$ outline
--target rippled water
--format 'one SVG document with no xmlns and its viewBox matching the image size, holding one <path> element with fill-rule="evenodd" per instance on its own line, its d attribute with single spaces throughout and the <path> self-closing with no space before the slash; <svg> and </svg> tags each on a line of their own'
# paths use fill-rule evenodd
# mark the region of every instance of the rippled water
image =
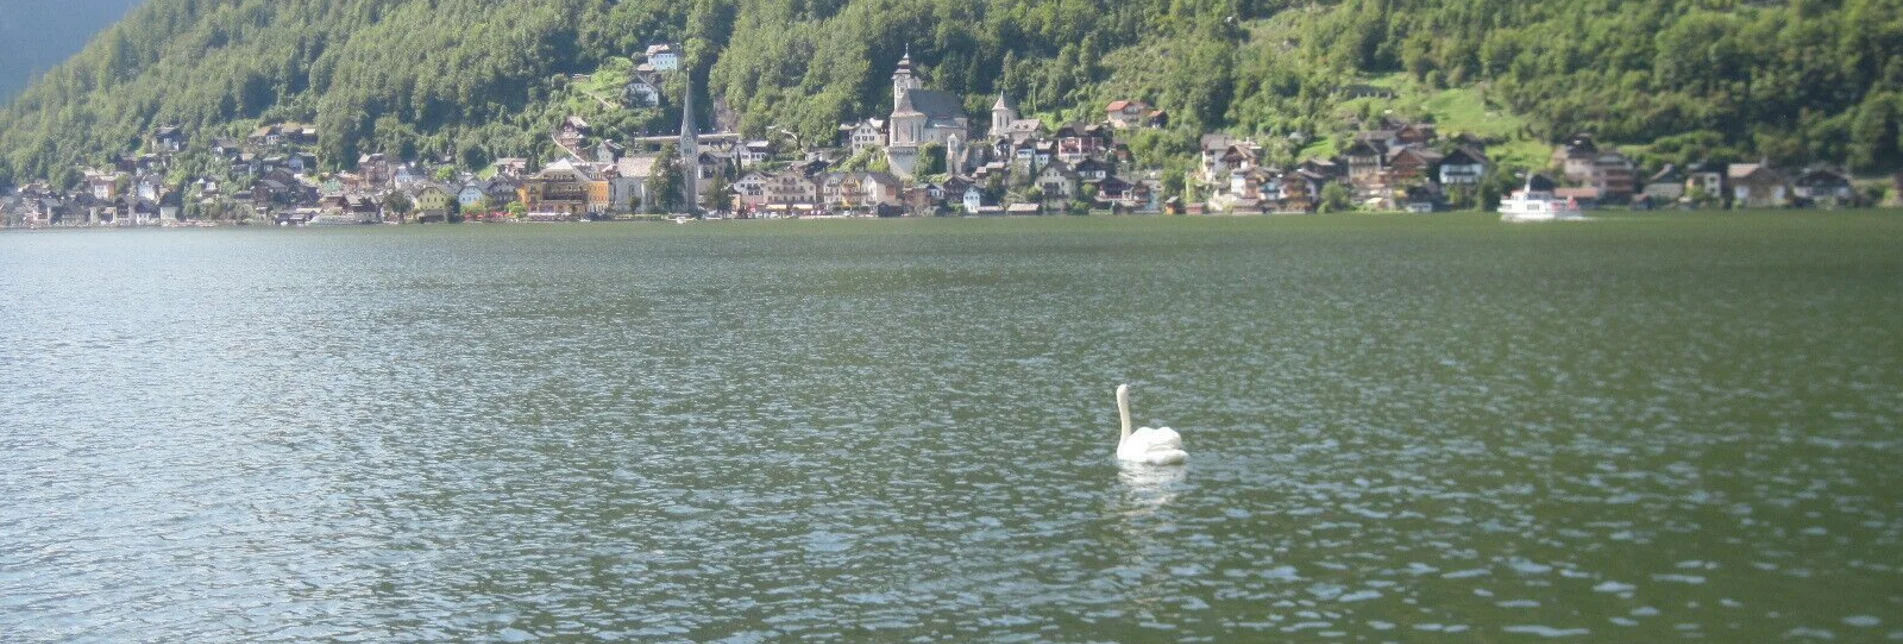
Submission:
<svg viewBox="0 0 1903 644">
<path fill-rule="evenodd" d="M 904 221 L 30 233 L 0 235 L 0 640 L 239 640 L 810 639 L 1537 640 L 1546 637 L 1903 640 L 1903 218 L 1881 214 L 1639 218 L 1566 226 L 1505 226 L 1478 217 L 1177 220 Z M 1193 456 L 1187 468 L 1123 469 L 1113 462 L 1115 384 L 1132 382 L 1138 423 L 1176 426 Z"/>
</svg>

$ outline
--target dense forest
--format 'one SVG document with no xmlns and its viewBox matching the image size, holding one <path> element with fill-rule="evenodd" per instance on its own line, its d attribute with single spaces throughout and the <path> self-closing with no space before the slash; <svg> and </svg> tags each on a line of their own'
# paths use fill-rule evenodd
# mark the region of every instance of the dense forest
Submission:
<svg viewBox="0 0 1903 644">
<path fill-rule="evenodd" d="M 1339 0 L 151 0 L 0 110 L 0 181 L 60 176 L 75 164 L 99 165 L 111 154 L 138 150 L 143 134 L 160 125 L 182 125 L 200 149 L 214 136 L 239 135 L 260 123 L 297 120 L 318 125 L 322 163 L 345 168 L 368 150 L 446 159 L 474 167 L 500 156 L 547 157 L 549 133 L 567 113 L 584 112 L 609 134 L 636 135 L 679 122 L 671 103 L 650 111 L 612 110 L 580 98 L 579 75 L 623 66 L 649 42 L 680 42 L 706 99 L 724 99 L 750 136 L 785 127 L 808 141 L 832 139 L 838 123 L 890 111 L 888 75 L 908 47 L 930 86 L 963 95 L 979 123 L 1000 90 L 1048 121 L 1099 116 L 1108 99 L 1140 98 L 1172 112 L 1173 130 L 1139 137 L 1138 153 L 1154 161 L 1188 154 L 1199 132 L 1218 129 L 1282 140 L 1325 140 L 1355 127 L 1355 88 L 1374 81 L 1423 93 L 1458 87 L 1483 91 L 1488 108 L 1523 124 L 1505 137 L 1548 142 L 1582 130 L 1630 147 L 1652 162 L 1704 158 L 1834 162 L 1864 173 L 1903 166 L 1903 4 L 1892 0 Z M 1322 148 L 1291 145 L 1281 153 L 1292 156 Z"/>
</svg>

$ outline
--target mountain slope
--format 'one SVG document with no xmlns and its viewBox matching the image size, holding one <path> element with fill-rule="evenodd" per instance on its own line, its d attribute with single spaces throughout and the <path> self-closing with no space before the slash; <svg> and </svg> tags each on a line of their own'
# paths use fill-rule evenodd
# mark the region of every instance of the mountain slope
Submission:
<svg viewBox="0 0 1903 644">
<path fill-rule="evenodd" d="M 0 58 L 0 103 L 9 100 L 25 87 L 34 74 L 48 70 L 80 50 L 93 35 L 117 22 L 143 0 L 98 0 L 76 3 L 52 3 L 39 0 L 0 0 L 0 43 L 5 43 L 7 54 Z"/>
<path fill-rule="evenodd" d="M 1098 118 L 1106 100 L 1139 97 L 1171 111 L 1178 128 L 1133 142 L 1153 163 L 1185 156 L 1199 131 L 1218 128 L 1285 141 L 1326 141 L 1388 108 L 1430 117 L 1444 101 L 1370 102 L 1354 90 L 1375 78 L 1428 98 L 1453 88 L 1481 97 L 1479 111 L 1524 124 L 1503 139 L 1539 142 L 1586 130 L 1657 160 L 1703 157 L 1846 162 L 1866 171 L 1900 164 L 1898 115 L 1903 113 L 1903 12 L 1893 0 L 1809 0 L 1769 4 L 1728 0 L 1536 0 L 981 0 L 152 0 L 0 111 L 0 179 L 57 176 L 67 167 L 137 148 L 141 134 L 160 124 L 182 124 L 197 144 L 274 120 L 314 121 L 321 131 L 320 157 L 327 166 L 347 166 L 365 150 L 427 155 L 476 164 L 497 156 L 546 156 L 546 135 L 567 112 L 589 112 L 609 135 L 631 136 L 679 122 L 666 111 L 619 113 L 582 98 L 569 76 L 621 65 L 650 41 L 683 42 L 707 92 L 732 104 L 749 136 L 787 127 L 809 141 L 830 139 L 838 122 L 890 111 L 887 75 L 908 46 L 930 86 L 963 95 L 978 122 L 1000 89 L 1045 118 Z M 1292 158 L 1303 149 L 1289 142 L 1273 152 Z"/>
</svg>

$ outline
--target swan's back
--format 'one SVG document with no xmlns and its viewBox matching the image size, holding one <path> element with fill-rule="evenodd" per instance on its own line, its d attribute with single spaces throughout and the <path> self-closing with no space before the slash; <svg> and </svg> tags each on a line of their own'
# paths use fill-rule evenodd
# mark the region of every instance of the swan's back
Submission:
<svg viewBox="0 0 1903 644">
<path fill-rule="evenodd" d="M 1147 463 L 1157 465 L 1179 464 L 1186 460 L 1187 454 L 1182 448 L 1181 437 L 1177 432 L 1167 427 L 1157 428 L 1143 427 L 1133 432 L 1120 442 L 1116 456 L 1121 460 Z"/>
</svg>

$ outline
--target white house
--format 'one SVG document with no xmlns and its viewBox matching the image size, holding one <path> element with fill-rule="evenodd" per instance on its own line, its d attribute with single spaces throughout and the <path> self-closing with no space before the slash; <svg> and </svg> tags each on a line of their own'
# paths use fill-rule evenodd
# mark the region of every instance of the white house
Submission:
<svg viewBox="0 0 1903 644">
<path fill-rule="evenodd" d="M 642 77 L 637 77 L 628 83 L 624 90 L 624 98 L 631 104 L 647 107 L 654 107 L 659 105 L 661 97 L 661 91 L 656 84 Z"/>
<path fill-rule="evenodd" d="M 1463 148 L 1457 148 L 1441 160 L 1439 170 L 1439 177 L 1441 185 L 1468 185 L 1477 184 L 1487 171 L 1488 159 L 1480 152 Z"/>
<path fill-rule="evenodd" d="M 885 120 L 870 118 L 854 124 L 842 125 L 840 129 L 847 139 L 851 152 L 856 155 L 866 149 L 883 145 L 886 139 Z"/>
<path fill-rule="evenodd" d="M 488 195 L 487 183 L 478 181 L 463 186 L 457 193 L 456 197 L 460 207 L 466 209 L 481 205 Z"/>
<path fill-rule="evenodd" d="M 646 52 L 647 64 L 657 71 L 673 71 L 679 69 L 679 62 L 680 48 L 667 42 L 648 46 Z"/>
<path fill-rule="evenodd" d="M 765 162 L 772 156 L 773 146 L 768 140 L 747 141 L 739 154 L 739 165 L 743 168 L 750 168 Z"/>
<path fill-rule="evenodd" d="M 975 184 L 966 189 L 962 196 L 964 212 L 967 214 L 977 214 L 983 206 L 983 191 Z"/>
</svg>

